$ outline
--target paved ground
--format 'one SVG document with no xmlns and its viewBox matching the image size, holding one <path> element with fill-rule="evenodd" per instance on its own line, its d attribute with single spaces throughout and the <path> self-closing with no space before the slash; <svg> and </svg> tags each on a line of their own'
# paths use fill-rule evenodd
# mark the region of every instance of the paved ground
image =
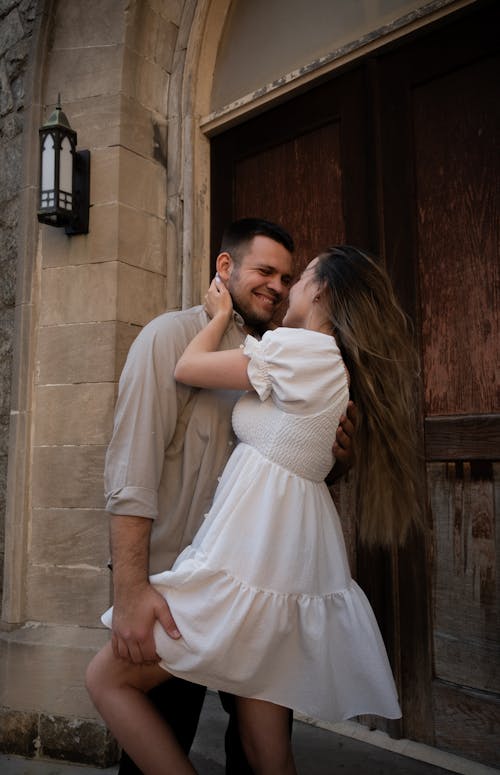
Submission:
<svg viewBox="0 0 500 775">
<path fill-rule="evenodd" d="M 359 730 L 359 736 L 378 741 L 379 745 L 373 745 L 365 741 L 295 721 L 294 725 L 293 742 L 298 771 L 302 775 L 388 775 L 394 773 L 401 775 L 446 775 L 450 772 L 462 773 L 462 775 L 486 775 L 499 772 L 429 748 L 405 741 L 392 741 L 381 733 Z M 200 775 L 224 775 L 223 737 L 225 726 L 225 715 L 221 709 L 217 695 L 208 694 L 198 734 L 192 751 L 192 760 Z M 116 775 L 117 768 L 102 769 L 44 760 L 33 760 L 0 755 L 0 775 Z M 355 735 L 357 726 L 351 725 L 350 729 Z M 402 749 L 411 755 L 401 755 Z M 411 757 L 419 755 L 420 760 Z"/>
</svg>

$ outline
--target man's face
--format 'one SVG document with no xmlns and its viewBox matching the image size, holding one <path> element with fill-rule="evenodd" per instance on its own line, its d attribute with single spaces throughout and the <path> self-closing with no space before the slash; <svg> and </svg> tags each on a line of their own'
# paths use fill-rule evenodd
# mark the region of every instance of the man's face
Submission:
<svg viewBox="0 0 500 775">
<path fill-rule="evenodd" d="M 265 330 L 271 321 L 280 303 L 287 299 L 292 281 L 292 256 L 284 246 L 265 236 L 258 235 L 254 237 L 240 263 L 233 264 L 226 285 L 232 296 L 234 308 L 241 314 L 248 329 Z"/>
</svg>

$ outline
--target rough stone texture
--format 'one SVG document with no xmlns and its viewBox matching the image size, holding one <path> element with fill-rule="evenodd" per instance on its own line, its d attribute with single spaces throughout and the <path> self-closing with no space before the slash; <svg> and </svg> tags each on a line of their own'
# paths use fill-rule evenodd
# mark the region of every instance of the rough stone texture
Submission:
<svg viewBox="0 0 500 775">
<path fill-rule="evenodd" d="M 8 440 L 11 384 L 17 249 L 17 223 L 20 195 L 22 132 L 25 88 L 24 84 L 30 41 L 32 35 L 37 7 L 37 0 L 0 0 L 0 168 L 2 181 L 0 191 L 0 499 L 0 597 L 2 590 L 4 547 L 4 530 Z"/>
<path fill-rule="evenodd" d="M 0 750 L 5 754 L 21 755 L 28 758 L 42 757 L 107 767 L 115 763 L 118 757 L 118 749 L 116 743 L 101 723 L 92 720 L 61 717 L 39 713 L 21 712 L 3 706 L 0 710 Z"/>
<path fill-rule="evenodd" d="M 116 744 L 103 724 L 93 721 L 50 716 L 42 714 L 40 718 L 39 731 L 40 752 L 44 757 L 90 764 L 105 767 L 111 765 L 117 760 L 118 750 Z"/>
<path fill-rule="evenodd" d="M 7 708 L 0 708 L 0 750 L 6 754 L 14 754 L 27 757 L 32 757 L 36 753 L 36 749 L 35 745 L 38 734 L 38 714 L 32 712 L 12 711 Z"/>
</svg>

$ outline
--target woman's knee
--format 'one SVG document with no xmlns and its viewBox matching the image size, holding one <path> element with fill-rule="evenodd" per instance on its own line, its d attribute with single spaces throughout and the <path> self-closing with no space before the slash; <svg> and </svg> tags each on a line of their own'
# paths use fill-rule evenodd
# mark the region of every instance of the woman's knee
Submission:
<svg viewBox="0 0 500 775">
<path fill-rule="evenodd" d="M 98 703 L 101 692 L 105 689 L 108 677 L 104 668 L 102 656 L 102 651 L 96 654 L 86 668 L 85 677 L 85 686 L 93 702 L 97 705 Z"/>
<path fill-rule="evenodd" d="M 95 705 L 99 708 L 100 700 L 111 690 L 119 688 L 127 683 L 126 672 L 132 668 L 124 660 L 120 660 L 114 656 L 110 643 L 107 643 L 93 658 L 88 665 L 85 674 L 85 684 L 88 692 Z"/>
</svg>

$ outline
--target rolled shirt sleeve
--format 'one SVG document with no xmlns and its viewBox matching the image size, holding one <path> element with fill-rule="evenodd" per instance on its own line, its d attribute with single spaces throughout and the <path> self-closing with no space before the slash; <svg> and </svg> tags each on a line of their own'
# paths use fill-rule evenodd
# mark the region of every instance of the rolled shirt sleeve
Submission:
<svg viewBox="0 0 500 775">
<path fill-rule="evenodd" d="M 105 469 L 105 487 L 106 509 L 113 514 L 145 516 L 154 519 L 158 516 L 158 491 L 164 465 L 165 451 L 173 437 L 178 419 L 179 401 L 185 392 L 175 380 L 173 374 L 176 362 L 186 345 L 186 334 L 175 317 L 161 316 L 143 329 L 132 346 L 120 379 L 118 399 L 116 405 L 113 435 L 107 451 Z"/>
</svg>

